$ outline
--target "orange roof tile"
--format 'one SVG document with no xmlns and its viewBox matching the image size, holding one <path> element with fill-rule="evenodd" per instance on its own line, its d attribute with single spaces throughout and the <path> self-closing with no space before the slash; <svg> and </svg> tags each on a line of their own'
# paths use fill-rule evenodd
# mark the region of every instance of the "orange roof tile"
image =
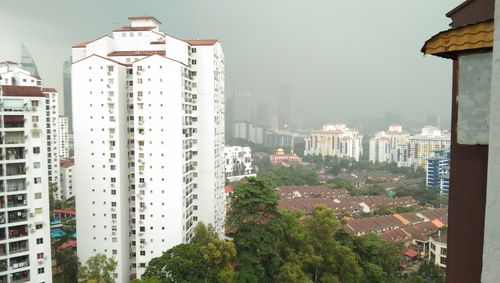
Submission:
<svg viewBox="0 0 500 283">
<path fill-rule="evenodd" d="M 452 58 L 456 57 L 456 53 L 472 50 L 481 49 L 490 49 L 493 47 L 494 31 L 494 24 L 493 20 L 489 20 L 483 22 L 447 30 L 439 33 L 427 40 L 421 50 L 424 54 L 429 54 L 447 58 Z"/>
<path fill-rule="evenodd" d="M 49 93 L 58 92 L 55 88 L 42 88 L 42 92 L 46 93 L 51 92 Z"/>
<path fill-rule="evenodd" d="M 192 40 L 185 40 L 188 44 L 196 46 L 207 45 L 213 45 L 217 43 L 219 41 L 216 39 L 198 39 L 194 40 L 190 39 Z"/>
</svg>

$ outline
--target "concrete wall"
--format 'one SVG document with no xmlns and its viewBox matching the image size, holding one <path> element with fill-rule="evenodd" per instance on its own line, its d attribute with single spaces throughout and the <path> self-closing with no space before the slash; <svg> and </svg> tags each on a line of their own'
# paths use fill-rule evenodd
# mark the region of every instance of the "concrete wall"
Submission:
<svg viewBox="0 0 500 283">
<path fill-rule="evenodd" d="M 500 199 L 500 175 L 497 173 L 500 172 L 500 122 L 500 91 L 500 9 L 496 9 L 495 16 L 495 37 L 493 55 L 491 92 L 490 111 L 489 151 L 488 160 L 488 173 L 484 236 L 483 259 L 482 282 L 498 282 L 500 275 L 500 240 L 500 220 L 498 217 L 500 214 L 500 202 L 497 201 Z M 496 0 L 496 8 L 500 7 L 500 0 Z"/>
</svg>

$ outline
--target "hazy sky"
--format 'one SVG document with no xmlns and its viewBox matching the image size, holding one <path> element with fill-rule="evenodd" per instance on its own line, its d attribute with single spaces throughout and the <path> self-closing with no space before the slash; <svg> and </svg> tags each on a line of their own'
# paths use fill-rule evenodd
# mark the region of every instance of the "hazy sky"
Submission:
<svg viewBox="0 0 500 283">
<path fill-rule="evenodd" d="M 161 29 L 168 34 L 183 38 L 218 38 L 222 41 L 226 59 L 226 88 L 228 93 L 235 87 L 250 91 L 257 101 L 269 101 L 273 105 L 277 103 L 280 86 L 287 85 L 291 88 L 293 113 L 308 122 L 332 121 L 354 117 L 382 116 L 385 112 L 399 112 L 409 119 L 424 120 L 427 115 L 441 115 L 446 122 L 450 114 L 451 96 L 451 61 L 422 55 L 420 49 L 425 40 L 439 31 L 447 29 L 450 20 L 443 15 L 463 1 L 409 0 L 364 1 L 348 0 L 166 0 L 159 1 L 101 0 L 70 1 L 65 0 L 22 0 L 3 3 L 0 13 L 2 25 L 0 61 L 9 60 L 19 61 L 19 44 L 23 41 L 34 57 L 45 86 L 53 86 L 62 91 L 62 63 L 70 54 L 72 45 L 81 41 L 94 39 L 111 32 L 114 27 L 128 24 L 127 17 L 142 15 L 156 16 L 163 24 Z"/>
</svg>

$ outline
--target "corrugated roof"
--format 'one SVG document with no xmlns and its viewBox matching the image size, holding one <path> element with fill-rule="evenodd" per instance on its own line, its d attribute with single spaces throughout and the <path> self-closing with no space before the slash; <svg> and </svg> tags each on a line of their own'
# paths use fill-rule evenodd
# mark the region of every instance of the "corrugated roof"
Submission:
<svg viewBox="0 0 500 283">
<path fill-rule="evenodd" d="M 494 23 L 492 19 L 487 21 L 461 27 L 450 29 L 439 33 L 427 40 L 421 50 L 424 53 L 438 56 L 446 58 L 455 58 L 457 53 L 481 49 L 490 49 L 493 47 L 494 33 Z"/>
</svg>

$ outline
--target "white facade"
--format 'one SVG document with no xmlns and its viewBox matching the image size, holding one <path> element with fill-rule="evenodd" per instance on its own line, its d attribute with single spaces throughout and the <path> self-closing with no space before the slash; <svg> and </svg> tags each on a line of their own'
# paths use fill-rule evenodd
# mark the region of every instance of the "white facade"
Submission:
<svg viewBox="0 0 500 283">
<path fill-rule="evenodd" d="M 430 262 L 443 268 L 446 268 L 447 250 L 447 236 L 445 232 L 443 233 L 439 232 L 439 233 L 433 235 L 429 237 L 429 254 L 428 258 Z"/>
<path fill-rule="evenodd" d="M 58 98 L 58 91 L 52 88 L 41 88 L 46 98 L 46 118 L 47 144 L 48 166 L 48 176 L 49 184 L 56 187 L 57 189 L 54 193 L 54 199 L 61 199 L 60 179 L 59 181 L 60 173 L 59 165 L 60 161 L 59 154 L 59 126 L 58 119 L 59 115 Z M 39 121 L 39 123 L 43 123 L 43 121 Z"/>
<path fill-rule="evenodd" d="M 332 125 L 324 125 L 321 130 L 312 131 L 310 137 L 305 137 L 305 155 L 336 156 L 340 158 L 352 158 L 358 161 L 363 151 L 362 146 L 362 139 L 363 137 L 358 130 L 349 128 L 344 124 L 336 124 Z"/>
<path fill-rule="evenodd" d="M 409 164 L 416 165 L 421 167 L 426 168 L 427 164 L 427 159 L 431 157 L 432 153 L 437 150 L 450 149 L 451 142 L 450 139 L 450 133 L 442 131 L 438 128 L 433 126 L 426 126 L 422 129 L 421 133 L 414 136 L 409 136 L 409 149 L 408 147 Z"/>
<path fill-rule="evenodd" d="M 68 117 L 63 116 L 59 114 L 58 121 L 58 147 L 59 151 L 58 154 L 61 159 L 69 158 L 70 155 L 69 150 L 69 134 L 68 129 L 69 131 Z"/>
<path fill-rule="evenodd" d="M 202 221 L 213 226 L 222 238 L 224 231 L 225 205 L 224 182 L 224 58 L 220 43 L 215 40 L 181 40 L 167 35 L 159 30 L 159 22 L 151 17 L 133 17 L 130 26 L 113 30 L 113 37 L 105 36 L 92 42 L 86 42 L 73 47 L 72 85 L 73 109 L 78 109 L 79 115 L 74 115 L 74 144 L 75 152 L 74 183 L 76 198 L 79 259 L 84 262 L 91 256 L 101 252 L 119 262 L 115 272 L 116 282 L 127 282 L 130 276 L 140 277 L 149 261 L 171 247 L 190 240 L 197 222 Z"/>
<path fill-rule="evenodd" d="M 252 173 L 252 160 L 251 149 L 250 147 L 232 146 L 226 146 L 224 151 L 225 161 L 225 170 L 226 176 L 241 175 L 247 175 Z"/>
<path fill-rule="evenodd" d="M 0 165 L 0 282 L 52 282 L 49 207 L 49 202 L 46 127 L 46 105 L 45 96 L 40 87 L 41 83 L 39 78 L 33 77 L 13 63 L 0 63 L 0 132 L 0 148 L 1 152 Z"/>
<path fill-rule="evenodd" d="M 61 193 L 61 198 L 65 200 L 74 196 L 73 183 L 74 158 L 69 158 L 61 160 L 60 169 Z"/>
<path fill-rule="evenodd" d="M 388 131 L 382 131 L 377 133 L 374 137 L 370 138 L 369 145 L 369 160 L 372 162 L 396 162 L 400 166 L 406 166 L 407 161 L 405 148 L 408 144 L 409 138 L 409 134 L 403 130 L 402 126 L 397 124 L 393 124 L 395 125 L 390 125 Z"/>
</svg>

